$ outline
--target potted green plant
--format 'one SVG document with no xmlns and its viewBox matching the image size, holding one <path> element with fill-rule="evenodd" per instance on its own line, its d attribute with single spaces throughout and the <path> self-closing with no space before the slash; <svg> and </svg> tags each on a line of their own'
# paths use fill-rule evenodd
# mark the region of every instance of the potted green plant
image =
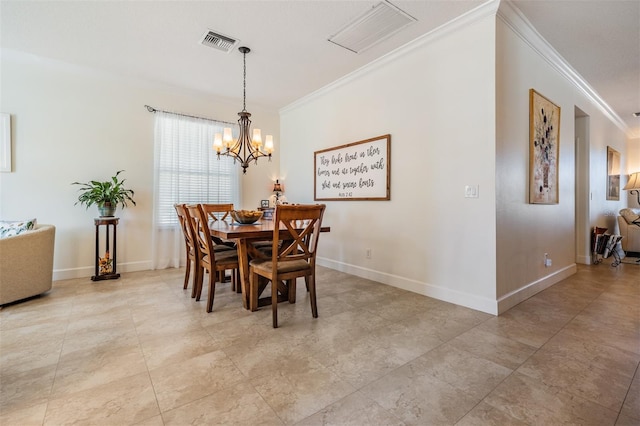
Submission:
<svg viewBox="0 0 640 426">
<path fill-rule="evenodd" d="M 87 183 L 73 182 L 72 185 L 80 185 L 78 200 L 75 204 L 85 205 L 87 209 L 91 205 L 96 204 L 101 217 L 107 217 L 114 216 L 116 208 L 119 204 L 123 208 L 127 207 L 129 201 L 135 206 L 136 204 L 133 199 L 134 191 L 130 189 L 126 189 L 124 186 L 125 179 L 119 180 L 118 175 L 125 170 L 120 170 L 109 180 L 101 182 L 93 180 Z"/>
</svg>

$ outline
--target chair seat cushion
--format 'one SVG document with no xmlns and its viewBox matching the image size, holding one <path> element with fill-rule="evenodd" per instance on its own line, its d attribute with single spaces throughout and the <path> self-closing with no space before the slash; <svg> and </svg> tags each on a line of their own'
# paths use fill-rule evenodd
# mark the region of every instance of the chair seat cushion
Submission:
<svg viewBox="0 0 640 426">
<path fill-rule="evenodd" d="M 295 260 L 293 261 L 283 261 L 277 263 L 277 267 L 278 273 L 284 273 L 298 271 L 311 271 L 311 266 L 307 261 L 303 260 Z M 272 260 L 255 260 L 250 262 L 251 266 L 257 270 L 263 271 L 267 273 L 271 273 L 272 269 Z"/>
<path fill-rule="evenodd" d="M 227 251 L 216 252 L 215 255 L 216 265 L 224 265 L 238 263 L 238 259 L 237 252 L 229 250 Z M 205 256 L 203 261 L 208 262 L 208 256 Z"/>
</svg>

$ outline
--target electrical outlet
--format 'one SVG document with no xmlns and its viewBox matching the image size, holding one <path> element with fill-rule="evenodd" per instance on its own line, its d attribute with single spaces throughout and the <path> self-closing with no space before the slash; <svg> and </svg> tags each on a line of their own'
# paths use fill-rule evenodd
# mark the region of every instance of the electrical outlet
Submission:
<svg viewBox="0 0 640 426">
<path fill-rule="evenodd" d="M 365 255 L 367 259 L 371 259 L 372 255 L 372 250 L 369 248 L 366 249 L 366 253 Z"/>
<path fill-rule="evenodd" d="M 552 265 L 552 260 L 548 257 L 548 253 L 545 253 L 544 256 L 544 266 L 547 267 L 553 266 Z"/>
</svg>

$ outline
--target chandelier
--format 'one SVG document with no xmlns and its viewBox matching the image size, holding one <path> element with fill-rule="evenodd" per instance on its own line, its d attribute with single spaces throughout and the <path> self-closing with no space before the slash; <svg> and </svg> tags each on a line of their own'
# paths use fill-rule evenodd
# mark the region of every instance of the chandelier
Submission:
<svg viewBox="0 0 640 426">
<path fill-rule="evenodd" d="M 254 160 L 256 164 L 259 157 L 268 157 L 270 162 L 273 149 L 273 139 L 272 135 L 266 135 L 264 150 L 262 152 L 262 139 L 260 129 L 253 129 L 252 134 L 250 131 L 251 122 L 250 118 L 251 114 L 246 110 L 246 54 L 250 52 L 249 47 L 239 47 L 239 51 L 243 54 L 243 62 L 244 66 L 243 77 L 243 110 L 237 114 L 241 117 L 238 119 L 239 129 L 239 136 L 237 140 L 233 140 L 231 128 L 223 128 L 223 134 L 217 133 L 214 136 L 213 148 L 216 152 L 219 160 L 220 155 L 226 155 L 240 162 L 245 175 L 250 162 Z"/>
</svg>

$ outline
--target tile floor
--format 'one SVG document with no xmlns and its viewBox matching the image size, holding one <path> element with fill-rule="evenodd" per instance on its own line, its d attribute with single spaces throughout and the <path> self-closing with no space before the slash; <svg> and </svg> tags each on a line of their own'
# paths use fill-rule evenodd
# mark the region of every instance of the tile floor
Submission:
<svg viewBox="0 0 640 426">
<path fill-rule="evenodd" d="M 640 267 L 623 264 L 616 268 L 603 264 L 578 267 L 578 273 L 497 317 L 425 297 L 325 268 L 318 269 L 319 319 L 312 319 L 303 282 L 299 283 L 297 304 L 280 304 L 280 329 L 272 329 L 269 308 L 251 314 L 241 308 L 240 296 L 230 291 L 228 284 L 218 285 L 213 313 L 205 314 L 205 300 L 196 303 L 182 287 L 183 269 L 123 274 L 120 280 L 93 283 L 87 279 L 58 281 L 47 295 L 0 309 L 0 425 L 124 424 L 157 425 L 215 424 L 232 425 L 505 425 L 640 425 Z"/>
</svg>

